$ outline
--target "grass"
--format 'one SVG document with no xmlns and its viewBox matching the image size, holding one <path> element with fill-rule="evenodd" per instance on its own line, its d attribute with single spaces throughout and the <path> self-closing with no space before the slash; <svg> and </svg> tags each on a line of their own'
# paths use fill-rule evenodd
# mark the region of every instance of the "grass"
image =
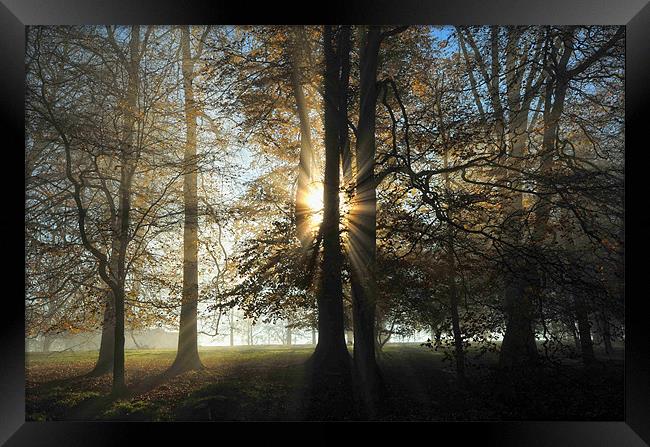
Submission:
<svg viewBox="0 0 650 447">
<path fill-rule="evenodd" d="M 304 364 L 314 350 L 312 346 L 205 347 L 200 353 L 205 369 L 168 377 L 164 373 L 174 360 L 174 350 L 134 350 L 126 352 L 126 379 L 129 395 L 115 401 L 109 397 L 111 376 L 83 377 L 94 365 L 97 352 L 28 353 L 26 369 L 26 420 L 134 420 L 157 421 L 182 420 L 300 420 L 304 418 L 302 399 L 305 386 Z M 464 389 L 458 389 L 453 369 L 442 353 L 429 350 L 417 344 L 388 344 L 379 362 L 388 392 L 380 418 L 393 420 L 623 420 L 623 365 L 621 352 L 616 360 L 602 358 L 588 370 L 569 360 L 561 365 L 543 367 L 520 378 L 506 377 L 495 368 L 495 356 L 487 356 L 468 368 L 469 385 Z"/>
</svg>

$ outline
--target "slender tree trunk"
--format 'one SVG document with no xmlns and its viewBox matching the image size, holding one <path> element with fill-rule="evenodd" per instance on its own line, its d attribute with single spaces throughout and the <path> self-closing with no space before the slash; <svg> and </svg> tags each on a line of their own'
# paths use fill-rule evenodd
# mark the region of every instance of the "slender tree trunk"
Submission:
<svg viewBox="0 0 650 447">
<path fill-rule="evenodd" d="M 142 349 L 142 347 L 137 341 L 135 337 L 134 332 L 132 329 L 130 332 L 130 335 L 136 349 Z"/>
<path fill-rule="evenodd" d="M 42 352 L 47 353 L 49 353 L 52 344 L 55 340 L 55 337 L 52 336 L 48 334 L 43 335 L 43 339 Z"/>
<path fill-rule="evenodd" d="M 579 295 L 575 295 L 574 300 L 577 319 L 583 365 L 587 366 L 591 365 L 595 360 L 593 348 L 593 343 L 591 335 L 591 325 L 589 320 L 588 311 L 584 298 Z"/>
<path fill-rule="evenodd" d="M 317 340 L 316 339 L 316 328 L 314 327 L 313 326 L 311 331 L 312 339 L 312 345 L 316 345 Z"/>
<path fill-rule="evenodd" d="M 287 323 L 286 330 L 286 337 L 285 337 L 287 346 L 291 346 L 292 344 L 292 329 L 289 324 L 290 323 Z"/>
<path fill-rule="evenodd" d="M 462 388 L 465 384 L 466 380 L 465 375 L 465 360 L 463 343 L 458 307 L 458 296 L 455 281 L 455 275 L 450 273 L 448 280 L 449 286 L 452 327 L 454 338 L 456 368 L 458 383 Z M 453 259 L 450 263 L 450 270 L 451 272 L 455 271 Z"/>
<path fill-rule="evenodd" d="M 456 284 L 456 279 L 457 275 L 454 248 L 454 238 L 452 226 L 448 224 L 446 237 L 447 253 L 447 281 L 449 294 L 450 310 L 454 340 L 457 379 L 460 387 L 466 386 L 465 367 L 465 360 L 462 333 L 460 325 L 459 308 L 459 299 Z M 437 107 L 439 119 L 439 125 L 445 146 L 449 147 L 440 105 L 440 101 L 438 101 Z M 445 172 L 443 176 L 447 195 L 451 198 L 452 188 L 449 173 Z M 443 160 L 443 166 L 446 170 L 449 166 L 449 151 L 445 149 Z M 453 210 L 448 211 L 450 220 L 453 219 Z"/>
<path fill-rule="evenodd" d="M 182 26 L 181 34 L 182 67 L 187 135 L 184 156 L 184 178 L 183 189 L 185 210 L 184 215 L 184 227 L 183 244 L 184 248 L 183 271 L 183 287 L 179 331 L 178 350 L 172 369 L 180 371 L 203 368 L 198 353 L 197 311 L 198 303 L 198 232 L 197 159 L 197 108 L 195 103 L 193 90 L 194 64 L 191 53 L 190 42 L 190 31 L 189 26 Z"/>
<path fill-rule="evenodd" d="M 378 27 L 369 27 L 362 43 L 360 65 L 360 104 L 356 148 L 357 175 L 355 201 L 350 220 L 350 240 L 349 255 L 351 259 L 351 283 L 353 307 L 354 333 L 354 363 L 366 407 L 371 416 L 376 410 L 380 387 L 380 375 L 376 360 L 375 345 L 375 320 L 377 289 L 376 278 L 376 188 L 374 174 L 375 152 L 375 129 L 377 93 L 377 72 L 379 49 L 381 39 Z"/>
<path fill-rule="evenodd" d="M 605 311 L 601 311 L 599 315 L 601 320 L 602 330 L 602 336 L 606 354 L 609 356 L 613 353 L 612 340 L 611 333 L 610 324 Z"/>
<path fill-rule="evenodd" d="M 573 319 L 566 325 L 569 329 L 574 342 L 574 346 L 577 353 L 580 353 L 581 351 L 580 341 L 578 332 L 576 327 L 576 323 Z"/>
<path fill-rule="evenodd" d="M 312 211 L 307 200 L 312 176 L 313 153 L 311 139 L 311 126 L 308 107 L 304 94 L 303 83 L 303 73 L 305 62 L 304 52 L 307 51 L 306 37 L 304 27 L 296 27 L 293 37 L 293 41 L 289 50 L 291 65 L 291 83 L 300 125 L 300 148 L 298 182 L 296 192 L 296 203 L 295 214 L 297 233 L 303 249 L 307 249 L 312 241 L 309 215 Z"/>
<path fill-rule="evenodd" d="M 346 334 L 347 344 L 349 345 L 353 345 L 354 341 L 354 337 L 353 330 L 346 330 Z"/>
</svg>

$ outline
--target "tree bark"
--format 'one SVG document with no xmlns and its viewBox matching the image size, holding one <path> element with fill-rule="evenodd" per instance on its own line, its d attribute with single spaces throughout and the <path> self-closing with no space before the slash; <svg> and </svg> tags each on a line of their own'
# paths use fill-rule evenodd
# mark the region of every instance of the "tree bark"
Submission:
<svg viewBox="0 0 650 447">
<path fill-rule="evenodd" d="M 352 330 L 346 330 L 346 341 L 348 345 L 353 345 L 354 341 L 354 337 L 353 332 Z"/>
<path fill-rule="evenodd" d="M 47 353 L 49 353 L 52 344 L 55 340 L 56 339 L 52 335 L 46 334 L 43 337 L 43 339 L 42 352 Z"/>
<path fill-rule="evenodd" d="M 606 354 L 609 356 L 613 353 L 612 339 L 611 334 L 610 324 L 605 311 L 599 312 L 602 328 L 602 337 Z"/>
<path fill-rule="evenodd" d="M 351 370 L 350 357 L 345 344 L 344 331 L 343 298 L 341 273 L 342 257 L 339 229 L 339 192 L 340 174 L 339 119 L 337 112 L 338 95 L 343 93 L 337 88 L 339 77 L 340 61 L 333 48 L 333 31 L 331 26 L 324 26 L 324 43 L 325 65 L 324 88 L 325 171 L 324 182 L 324 212 L 321 227 L 323 242 L 323 254 L 320 290 L 317 296 L 318 320 L 318 342 L 311 360 L 312 378 L 308 418 L 337 418 L 336 413 L 349 411 L 345 402 L 349 399 Z"/>
<path fill-rule="evenodd" d="M 197 314 L 198 300 L 198 235 L 197 156 L 197 108 L 195 103 L 193 87 L 194 67 L 190 45 L 190 31 L 189 26 L 182 26 L 181 31 L 182 68 L 185 108 L 185 119 L 187 132 L 184 156 L 184 181 L 183 185 L 184 205 L 184 224 L 183 245 L 184 249 L 183 270 L 183 286 L 177 355 L 172 367 L 173 370 L 182 371 L 194 369 L 199 369 L 203 367 L 198 354 Z"/>
<path fill-rule="evenodd" d="M 97 376 L 105 374 L 112 371 L 113 367 L 113 360 L 115 340 L 114 326 L 115 325 L 113 297 L 112 292 L 108 291 L 106 295 L 102 324 L 102 328 L 99 353 L 98 359 L 93 369 L 89 374 L 89 376 Z"/>
<path fill-rule="evenodd" d="M 300 147 L 298 179 L 296 193 L 295 219 L 298 237 L 304 250 L 311 246 L 312 238 L 309 218 L 311 213 L 308 197 L 312 176 L 313 152 L 311 138 L 311 126 L 308 107 L 304 93 L 303 84 L 304 51 L 306 51 L 306 37 L 304 27 L 300 26 L 295 29 L 290 49 L 291 73 L 291 84 L 294 96 L 300 128 Z"/>
<path fill-rule="evenodd" d="M 452 324 L 452 330 L 454 338 L 455 355 L 457 380 L 460 387 L 465 387 L 466 383 L 465 370 L 465 360 L 462 333 L 460 325 L 458 292 L 456 285 L 456 277 L 457 277 L 454 247 L 454 238 L 452 226 L 448 224 L 446 237 L 447 265 L 447 281 L 449 294 L 450 312 Z M 449 145 L 442 116 L 440 101 L 438 101 L 437 106 L 439 121 L 439 126 L 444 143 L 446 147 L 443 159 L 443 166 L 446 170 L 449 166 Z M 452 188 L 449 173 L 445 172 L 443 176 L 445 185 L 446 194 L 451 198 Z M 449 219 L 452 220 L 453 210 L 449 208 L 448 215 Z"/>
<path fill-rule="evenodd" d="M 512 270 L 506 277 L 504 296 L 507 323 L 500 355 L 500 366 L 506 368 L 531 366 L 538 362 L 538 353 L 534 335 L 534 308 L 528 286 L 531 284 L 531 265 L 519 254 L 512 252 L 510 261 Z M 527 91 L 522 98 L 521 91 L 524 70 L 517 70 L 520 31 L 515 28 L 508 28 L 508 41 L 506 49 L 506 65 L 507 101 L 510 114 L 508 125 L 508 139 L 510 143 L 510 151 L 509 156 L 514 166 L 518 167 L 525 151 L 527 137 L 529 105 L 532 100 L 532 91 Z M 506 218 L 510 221 L 506 229 L 506 237 L 515 248 L 519 245 L 523 234 L 522 227 L 524 216 L 523 193 L 518 191 L 510 191 Z M 508 173 L 512 178 L 508 179 L 514 185 L 519 185 L 520 175 Z M 498 50 L 497 41 L 493 37 L 493 66 L 496 62 L 494 56 Z M 493 77 L 494 82 L 499 81 Z"/>
<path fill-rule="evenodd" d="M 593 348 L 593 343 L 591 335 L 591 325 L 589 319 L 588 310 L 584 298 L 579 295 L 575 295 L 574 299 L 580 342 L 581 352 L 583 364 L 586 366 L 592 365 L 595 359 Z"/>
<path fill-rule="evenodd" d="M 375 345 L 375 320 L 377 289 L 376 278 L 376 190 L 374 174 L 375 154 L 376 147 L 375 138 L 377 91 L 377 70 L 381 35 L 378 27 L 369 27 L 361 44 L 360 73 L 360 85 L 359 90 L 360 100 L 359 119 L 357 128 L 356 159 L 357 172 L 355 197 L 350 218 L 350 240 L 349 255 L 351 259 L 351 284 L 353 308 L 354 334 L 354 363 L 364 400 L 368 410 L 372 415 L 376 410 L 380 386 L 380 375 L 376 360 Z"/>
<path fill-rule="evenodd" d="M 125 335 L 124 331 L 125 307 L 126 256 L 129 239 L 129 228 L 130 220 L 132 184 L 135 168 L 135 162 L 138 156 L 135 144 L 135 126 L 137 118 L 138 102 L 140 51 L 140 29 L 139 25 L 134 25 L 131 32 L 130 45 L 130 59 L 128 69 L 127 108 L 125 116 L 125 144 L 122 151 L 120 172 L 119 205 L 118 210 L 119 246 L 117 264 L 117 272 L 112 272 L 116 277 L 112 289 L 115 300 L 115 339 L 112 394 L 121 395 L 126 391 L 125 376 L 125 357 L 124 353 Z"/>
<path fill-rule="evenodd" d="M 285 334 L 286 345 L 291 346 L 292 344 L 292 329 L 290 325 L 288 324 L 287 323 L 286 330 L 286 336 Z"/>
</svg>

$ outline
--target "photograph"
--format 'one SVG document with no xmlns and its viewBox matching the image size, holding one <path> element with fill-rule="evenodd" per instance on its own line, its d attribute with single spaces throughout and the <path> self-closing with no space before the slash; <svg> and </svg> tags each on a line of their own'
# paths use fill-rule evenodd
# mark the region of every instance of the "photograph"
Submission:
<svg viewBox="0 0 650 447">
<path fill-rule="evenodd" d="M 626 26 L 615 25 L 75 25 L 26 25 L 24 60 L 24 213 L 25 420 L 36 421 L 625 421 L 626 364 L 625 249 Z"/>
</svg>

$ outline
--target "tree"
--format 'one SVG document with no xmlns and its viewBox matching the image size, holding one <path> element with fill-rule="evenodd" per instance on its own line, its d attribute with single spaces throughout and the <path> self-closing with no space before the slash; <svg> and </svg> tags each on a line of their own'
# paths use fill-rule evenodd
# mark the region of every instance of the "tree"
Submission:
<svg viewBox="0 0 650 447">
<path fill-rule="evenodd" d="M 334 388 L 340 392 L 349 380 L 350 368 L 350 358 L 346 347 L 344 334 L 342 282 L 341 275 L 342 256 L 339 229 L 339 198 L 341 149 L 339 144 L 340 122 L 336 106 L 338 97 L 344 92 L 338 91 L 340 68 L 344 55 L 334 49 L 334 41 L 338 48 L 345 48 L 345 39 L 349 39 L 349 30 L 341 29 L 336 39 L 331 26 L 325 26 L 323 33 L 324 44 L 325 70 L 323 81 L 324 98 L 325 166 L 323 199 L 324 207 L 321 227 L 323 250 L 320 288 L 317 296 L 318 318 L 318 343 L 311 361 L 316 393 L 331 392 Z"/>
<path fill-rule="evenodd" d="M 183 371 L 189 369 L 199 369 L 203 367 L 198 354 L 197 314 L 198 300 L 198 229 L 197 162 L 197 121 L 198 110 L 195 103 L 193 85 L 195 60 L 200 59 L 205 35 L 210 28 L 205 28 L 199 42 L 196 54 L 192 56 L 190 37 L 190 26 L 182 26 L 181 31 L 181 42 L 183 84 L 185 108 L 186 140 L 184 156 L 184 181 L 183 185 L 184 205 L 183 264 L 183 289 L 179 330 L 179 338 L 177 355 L 171 369 L 175 371 Z"/>
</svg>

